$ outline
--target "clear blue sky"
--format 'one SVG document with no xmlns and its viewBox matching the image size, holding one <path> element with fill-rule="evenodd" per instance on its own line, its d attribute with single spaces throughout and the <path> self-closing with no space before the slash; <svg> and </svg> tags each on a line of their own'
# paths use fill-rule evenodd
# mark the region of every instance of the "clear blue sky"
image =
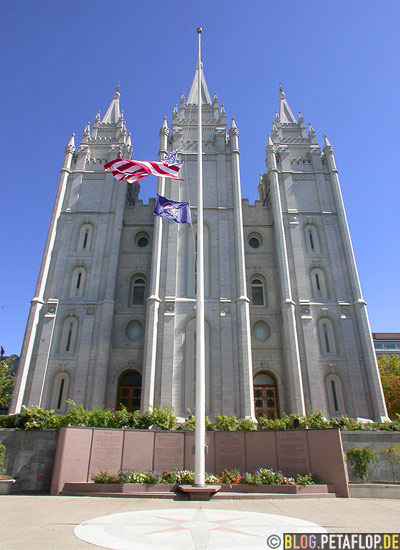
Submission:
<svg viewBox="0 0 400 550">
<path fill-rule="evenodd" d="M 334 148 L 364 295 L 368 303 L 372 331 L 400 332 L 399 314 L 399 171 L 400 85 L 400 1 L 392 0 L 271 1 L 202 0 L 198 9 L 193 2 L 79 0 L 2 0 L 0 5 L 1 91 L 1 221 L 0 342 L 8 354 L 20 352 L 30 302 L 34 291 L 65 146 L 74 131 L 78 141 L 88 119 L 92 122 L 99 107 L 103 115 L 120 80 L 121 103 L 132 138 L 135 158 L 149 159 L 157 157 L 158 131 L 165 114 L 170 122 L 170 114 L 182 91 L 188 94 L 196 63 L 196 26 L 203 26 L 203 57 L 205 74 L 211 95 L 215 90 L 229 117 L 234 116 L 240 132 L 242 194 L 253 202 L 257 197 L 258 173 L 264 170 L 264 148 L 278 102 L 278 84 L 281 80 L 293 113 L 301 110 L 305 120 L 314 126 L 320 146 L 325 132 Z M 142 199 L 155 195 L 155 180 L 152 176 L 142 183 Z"/>
</svg>

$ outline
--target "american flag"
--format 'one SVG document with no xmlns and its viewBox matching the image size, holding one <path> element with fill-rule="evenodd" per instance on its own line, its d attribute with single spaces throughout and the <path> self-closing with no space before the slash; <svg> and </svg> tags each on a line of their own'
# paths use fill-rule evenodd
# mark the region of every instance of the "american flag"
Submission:
<svg viewBox="0 0 400 550">
<path fill-rule="evenodd" d="M 122 181 L 126 181 L 129 183 L 135 183 L 146 177 L 147 175 L 152 174 L 156 176 L 162 176 L 177 179 L 180 168 L 180 164 L 170 163 L 168 158 L 161 162 L 151 161 L 144 161 L 132 160 L 121 158 L 117 158 L 103 165 L 105 170 L 110 169 L 115 179 Z"/>
</svg>

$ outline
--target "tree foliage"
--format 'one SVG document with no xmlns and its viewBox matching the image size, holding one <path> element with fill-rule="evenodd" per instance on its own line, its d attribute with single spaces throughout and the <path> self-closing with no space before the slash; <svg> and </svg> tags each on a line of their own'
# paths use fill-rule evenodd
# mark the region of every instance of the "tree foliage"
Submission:
<svg viewBox="0 0 400 550">
<path fill-rule="evenodd" d="M 395 419 L 397 414 L 400 414 L 400 357 L 396 355 L 383 355 L 378 359 L 378 363 L 381 379 L 389 417 Z"/>
<path fill-rule="evenodd" d="M 13 390 L 15 382 L 15 375 L 11 373 L 11 365 L 14 360 L 15 356 L 11 356 L 6 359 L 0 359 L 0 406 L 4 407 L 8 407 L 11 398 L 13 394 Z"/>
</svg>

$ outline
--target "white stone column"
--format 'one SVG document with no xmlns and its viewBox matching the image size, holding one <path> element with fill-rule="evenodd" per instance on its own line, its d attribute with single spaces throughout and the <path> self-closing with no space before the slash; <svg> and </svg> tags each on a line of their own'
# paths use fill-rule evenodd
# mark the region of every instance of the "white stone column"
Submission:
<svg viewBox="0 0 400 550">
<path fill-rule="evenodd" d="M 144 344 L 143 373 L 143 382 L 141 404 L 142 411 L 146 411 L 149 407 L 154 406 L 155 392 L 155 376 L 157 352 L 157 344 L 160 298 L 160 278 L 161 264 L 162 242 L 162 217 L 156 216 L 154 222 L 152 265 L 150 287 L 150 294 L 147 300 L 146 322 Z M 159 159 L 161 160 L 167 152 L 169 130 L 165 119 L 159 133 L 160 141 Z M 158 194 L 164 196 L 165 182 L 165 178 L 162 177 L 158 179 Z"/>
<path fill-rule="evenodd" d="M 305 414 L 305 407 L 301 368 L 295 314 L 295 304 L 292 297 L 285 232 L 282 211 L 278 174 L 275 155 L 275 149 L 270 137 L 268 137 L 268 144 L 266 148 L 267 158 L 267 172 L 270 179 L 271 197 L 271 201 L 274 219 L 275 229 L 276 252 L 278 261 L 282 300 L 281 307 L 283 330 L 284 356 L 286 365 L 287 383 L 291 413 Z"/>
<path fill-rule="evenodd" d="M 22 405 L 25 400 L 25 391 L 37 330 L 40 312 L 44 303 L 44 294 L 48 278 L 53 249 L 55 241 L 58 221 L 62 208 L 64 200 L 67 182 L 70 171 L 73 154 L 75 150 L 74 137 L 74 133 L 65 149 L 65 154 L 54 205 L 51 218 L 37 284 L 34 298 L 32 300 L 19 363 L 18 374 L 15 390 L 15 396 L 12 402 L 9 410 L 10 414 L 20 412 Z"/>
<path fill-rule="evenodd" d="M 359 326 L 360 339 L 364 357 L 372 409 L 372 414 L 375 420 L 380 420 L 387 417 L 387 413 L 372 337 L 366 305 L 362 293 L 348 225 L 334 154 L 334 150 L 325 135 L 324 137 L 324 152 L 326 161 L 328 165 L 329 174 L 334 198 L 336 206 L 339 226 L 343 241 L 344 250 L 349 273 L 350 282 L 353 293 L 355 310 Z"/>
<path fill-rule="evenodd" d="M 233 119 L 229 132 L 231 147 L 232 181 L 233 185 L 235 242 L 236 254 L 236 267 L 238 297 L 236 301 L 237 305 L 239 346 L 240 398 L 240 416 L 255 418 L 254 406 L 253 387 L 252 357 L 249 300 L 247 294 L 244 243 L 243 223 L 241 191 L 238 138 L 239 132 Z"/>
</svg>

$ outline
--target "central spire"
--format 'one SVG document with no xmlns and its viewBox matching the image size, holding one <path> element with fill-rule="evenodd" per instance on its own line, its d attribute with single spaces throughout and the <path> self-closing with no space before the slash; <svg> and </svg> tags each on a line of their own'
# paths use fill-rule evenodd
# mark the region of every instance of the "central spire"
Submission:
<svg viewBox="0 0 400 550">
<path fill-rule="evenodd" d="M 198 104 L 198 68 L 196 68 L 196 72 L 192 83 L 187 102 L 189 104 Z M 208 88 L 204 77 L 204 73 L 205 72 L 201 71 L 201 92 L 202 104 L 207 104 L 211 105 L 212 103 Z"/>
</svg>

